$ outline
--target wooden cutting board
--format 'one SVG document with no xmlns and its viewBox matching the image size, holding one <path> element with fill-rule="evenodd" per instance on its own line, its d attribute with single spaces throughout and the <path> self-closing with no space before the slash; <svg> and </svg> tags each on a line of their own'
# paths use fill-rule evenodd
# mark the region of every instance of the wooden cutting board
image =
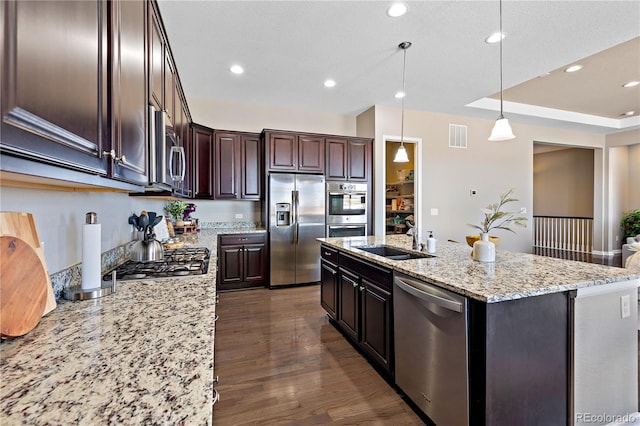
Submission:
<svg viewBox="0 0 640 426">
<path fill-rule="evenodd" d="M 43 315 L 45 315 L 57 307 L 53 289 L 46 265 L 43 249 L 41 245 L 33 215 L 25 212 L 0 212 L 0 236 L 14 236 L 24 241 L 34 249 L 45 269 L 47 285 L 47 297 Z"/>
<path fill-rule="evenodd" d="M 4 337 L 15 337 L 24 335 L 33 329 L 41 319 L 47 300 L 47 274 L 43 264 L 35 250 L 28 243 L 21 239 L 13 236 L 0 236 L 0 334 Z"/>
</svg>

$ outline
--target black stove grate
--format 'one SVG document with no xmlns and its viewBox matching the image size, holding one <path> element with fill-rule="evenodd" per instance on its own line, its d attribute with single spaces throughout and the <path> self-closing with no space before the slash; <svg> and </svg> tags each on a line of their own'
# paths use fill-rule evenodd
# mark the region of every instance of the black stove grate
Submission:
<svg viewBox="0 0 640 426">
<path fill-rule="evenodd" d="M 144 262 L 129 260 L 103 276 L 103 280 L 108 281 L 112 279 L 112 272 L 116 271 L 116 280 L 129 280 L 155 278 L 180 277 L 207 274 L 210 255 L 209 249 L 202 247 L 184 247 L 173 249 L 165 249 L 164 260 Z"/>
</svg>

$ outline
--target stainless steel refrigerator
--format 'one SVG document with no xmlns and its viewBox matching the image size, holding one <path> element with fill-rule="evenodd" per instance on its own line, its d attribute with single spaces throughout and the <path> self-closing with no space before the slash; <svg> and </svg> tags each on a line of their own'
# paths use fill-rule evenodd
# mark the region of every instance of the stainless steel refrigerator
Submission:
<svg viewBox="0 0 640 426">
<path fill-rule="evenodd" d="M 316 282 L 320 280 L 320 243 L 315 239 L 325 237 L 325 194 L 324 177 L 316 175 L 288 174 L 270 174 L 269 179 L 269 227 L 270 249 L 270 287 Z"/>
</svg>

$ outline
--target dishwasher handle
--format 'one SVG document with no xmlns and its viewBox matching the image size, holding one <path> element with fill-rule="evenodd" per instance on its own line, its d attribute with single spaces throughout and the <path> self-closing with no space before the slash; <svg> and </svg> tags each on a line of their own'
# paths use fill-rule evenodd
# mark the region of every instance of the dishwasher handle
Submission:
<svg viewBox="0 0 640 426">
<path fill-rule="evenodd" d="M 423 283 L 409 279 L 394 277 L 394 284 L 404 291 L 424 301 L 436 304 L 438 306 L 456 312 L 463 312 L 463 303 L 449 298 L 443 295 L 439 295 L 428 292 L 429 288 L 428 284 Z"/>
</svg>

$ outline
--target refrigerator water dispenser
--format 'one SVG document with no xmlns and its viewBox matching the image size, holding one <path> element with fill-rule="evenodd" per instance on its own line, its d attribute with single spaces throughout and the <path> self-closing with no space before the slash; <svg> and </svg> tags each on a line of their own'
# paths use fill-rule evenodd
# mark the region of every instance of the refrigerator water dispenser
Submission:
<svg viewBox="0 0 640 426">
<path fill-rule="evenodd" d="M 290 203 L 276 203 L 276 226 L 290 226 L 291 223 L 290 218 Z"/>
</svg>

